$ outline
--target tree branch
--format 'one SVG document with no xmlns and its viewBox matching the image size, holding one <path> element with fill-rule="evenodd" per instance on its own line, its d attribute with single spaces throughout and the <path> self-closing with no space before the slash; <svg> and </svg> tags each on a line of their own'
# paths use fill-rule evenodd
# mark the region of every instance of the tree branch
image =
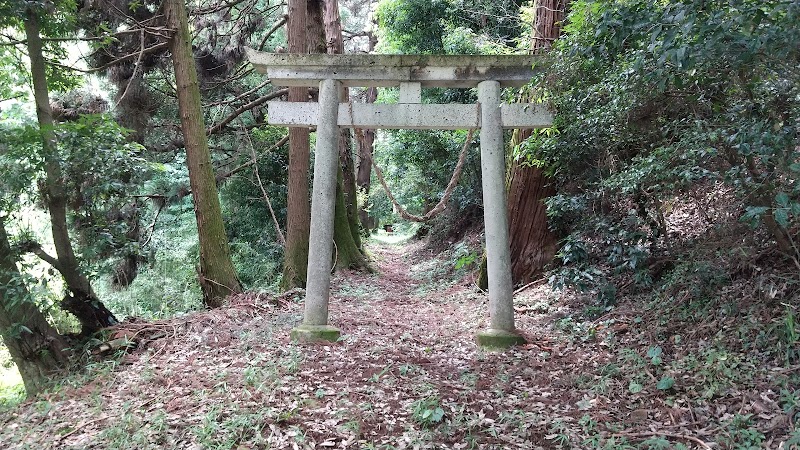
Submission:
<svg viewBox="0 0 800 450">
<path fill-rule="evenodd" d="M 40 243 L 30 240 L 26 240 L 18 244 L 19 250 L 24 253 L 32 253 L 50 265 L 56 270 L 61 273 L 63 269 L 57 258 L 50 255 L 42 249 Z"/>
<path fill-rule="evenodd" d="M 218 184 L 226 179 L 247 168 L 255 164 L 255 161 L 252 159 L 244 163 L 229 171 L 221 173 L 216 176 L 216 181 Z M 268 153 L 284 145 L 288 142 L 288 136 L 285 136 L 270 148 L 262 153 Z"/>
<path fill-rule="evenodd" d="M 262 52 L 267 40 L 279 29 L 286 24 L 289 15 L 283 15 L 279 21 L 270 29 L 262 39 L 258 47 L 259 52 L 260 50 Z"/>
<path fill-rule="evenodd" d="M 88 69 L 80 69 L 50 60 L 48 64 L 65 69 L 88 74 L 102 71 L 107 69 L 110 67 L 129 60 L 140 58 L 142 55 L 154 52 L 168 47 L 168 42 L 163 42 L 143 49 L 138 52 L 129 54 L 116 59 L 99 67 Z"/>
<path fill-rule="evenodd" d="M 223 130 L 224 127 L 240 115 L 264 103 L 269 100 L 279 97 L 288 93 L 288 88 L 278 90 L 263 96 L 249 103 L 242 106 L 237 109 L 227 117 L 207 130 L 207 135 L 211 135 L 216 134 Z"/>
</svg>

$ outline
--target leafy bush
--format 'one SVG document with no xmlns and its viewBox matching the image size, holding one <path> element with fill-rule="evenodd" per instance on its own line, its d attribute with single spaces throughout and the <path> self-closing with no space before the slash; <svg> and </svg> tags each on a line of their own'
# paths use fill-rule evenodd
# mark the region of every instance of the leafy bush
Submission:
<svg viewBox="0 0 800 450">
<path fill-rule="evenodd" d="M 630 270 L 636 273 L 646 259 L 668 244 L 665 224 L 666 204 L 704 183 L 719 183 L 735 195 L 742 222 L 764 227 L 782 253 L 800 259 L 794 240 L 800 206 L 798 133 L 800 129 L 800 51 L 796 44 L 800 38 L 800 3 L 784 0 L 765 3 L 750 0 L 661 2 L 650 0 L 604 2 L 584 0 L 572 3 L 568 23 L 552 57 L 551 71 L 536 84 L 542 97 L 557 111 L 554 133 L 537 133 L 521 148 L 538 161 L 560 186 L 560 195 L 549 200 L 548 205 L 553 223 L 572 232 L 561 254 L 562 262 L 577 272 L 567 276 L 577 283 L 598 278 L 584 269 L 602 264 L 604 273 Z M 574 252 L 580 245 L 589 252 L 576 260 Z M 602 281 L 589 283 L 596 288 Z"/>
</svg>

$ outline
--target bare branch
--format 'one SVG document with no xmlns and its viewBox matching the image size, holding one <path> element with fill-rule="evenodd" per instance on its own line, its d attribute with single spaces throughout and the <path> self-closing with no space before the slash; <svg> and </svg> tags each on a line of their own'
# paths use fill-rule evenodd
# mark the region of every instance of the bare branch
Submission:
<svg viewBox="0 0 800 450">
<path fill-rule="evenodd" d="M 235 102 L 240 100 L 254 93 L 265 86 L 270 83 L 269 78 L 263 82 L 255 87 L 247 91 L 232 99 L 215 102 L 207 105 L 203 105 L 203 108 L 216 107 L 214 106 L 228 105 Z"/>
<path fill-rule="evenodd" d="M 288 89 L 281 89 L 261 97 L 251 102 L 240 107 L 223 120 L 208 129 L 207 135 L 211 135 L 216 134 L 223 130 L 225 126 L 243 113 L 252 109 L 264 103 L 269 100 L 279 97 L 288 93 Z"/>
<path fill-rule="evenodd" d="M 257 158 L 254 146 L 248 132 L 244 132 L 249 144 L 252 156 L 253 171 L 255 175 L 266 204 L 271 215 L 276 232 L 281 246 L 286 247 L 286 240 L 280 226 L 270 200 L 262 182 L 258 169 Z M 288 142 L 288 136 L 284 139 Z"/>
<path fill-rule="evenodd" d="M 117 101 L 114 108 L 118 107 L 127 94 L 128 91 L 136 76 L 143 57 L 145 46 L 145 33 L 143 29 L 140 38 L 140 50 L 138 59 L 134 65 L 134 69 L 132 74 L 128 81 L 124 90 L 122 94 Z"/>
<path fill-rule="evenodd" d="M 262 39 L 258 47 L 258 51 L 262 51 L 265 45 L 267 40 L 279 29 L 286 24 L 287 18 L 288 20 L 288 15 L 283 15 L 280 20 L 273 25 L 273 26 L 266 34 Z"/>
<path fill-rule="evenodd" d="M 32 253 L 50 265 L 59 272 L 62 272 L 62 267 L 58 259 L 50 255 L 42 249 L 40 243 L 30 240 L 29 240 L 18 243 L 18 249 L 24 253 Z"/>
<path fill-rule="evenodd" d="M 216 181 L 218 184 L 226 179 L 247 168 L 254 164 L 254 160 L 250 160 L 227 172 L 216 175 Z M 272 146 L 272 147 L 262 153 L 268 153 L 284 145 L 288 142 L 288 136 L 285 136 Z"/>
<path fill-rule="evenodd" d="M 168 43 L 164 42 L 145 48 L 136 53 L 132 53 L 121 57 L 99 67 L 88 69 L 81 69 L 63 64 L 48 59 L 48 64 L 70 70 L 83 73 L 95 73 L 100 72 L 120 63 L 136 58 L 141 58 L 142 55 L 154 52 L 168 47 Z"/>
</svg>

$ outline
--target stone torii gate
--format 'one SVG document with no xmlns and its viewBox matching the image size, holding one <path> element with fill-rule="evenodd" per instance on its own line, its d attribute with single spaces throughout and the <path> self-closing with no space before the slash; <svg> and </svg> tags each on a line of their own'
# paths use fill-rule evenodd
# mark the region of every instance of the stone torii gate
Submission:
<svg viewBox="0 0 800 450">
<path fill-rule="evenodd" d="M 340 331 L 327 323 L 330 285 L 330 263 L 332 256 L 335 196 L 337 175 L 339 127 L 411 129 L 462 129 L 481 128 L 481 162 L 486 242 L 490 327 L 477 333 L 478 344 L 484 347 L 502 348 L 525 342 L 514 326 L 513 289 L 510 267 L 510 250 L 505 185 L 505 155 L 503 137 L 503 128 L 542 128 L 552 125 L 552 116 L 538 104 L 501 104 L 501 87 L 525 85 L 534 75 L 535 57 L 523 55 L 450 55 L 446 56 L 398 55 L 373 55 L 281 54 L 263 53 L 248 49 L 247 57 L 258 72 L 267 74 L 274 86 L 319 87 L 319 103 L 269 102 L 268 119 L 271 125 L 306 127 L 316 125 L 317 131 L 312 195 L 310 241 L 303 324 L 292 330 L 292 339 L 304 341 L 336 341 Z M 340 103 L 341 87 L 401 87 L 398 104 Z M 472 88 L 478 86 L 478 103 L 473 105 L 455 104 L 421 104 L 421 87 Z"/>
</svg>

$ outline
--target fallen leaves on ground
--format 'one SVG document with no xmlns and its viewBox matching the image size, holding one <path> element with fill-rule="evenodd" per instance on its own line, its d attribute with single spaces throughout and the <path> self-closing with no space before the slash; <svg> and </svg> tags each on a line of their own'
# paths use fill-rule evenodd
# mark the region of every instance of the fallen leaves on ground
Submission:
<svg viewBox="0 0 800 450">
<path fill-rule="evenodd" d="M 799 436 L 786 395 L 800 395 L 790 384 L 798 372 L 798 366 L 751 366 L 737 355 L 714 353 L 712 344 L 683 343 L 653 335 L 640 310 L 622 308 L 596 321 L 573 320 L 574 298 L 540 283 L 516 295 L 517 324 L 529 343 L 503 352 L 485 352 L 475 347 L 474 334 L 488 325 L 488 299 L 472 285 L 470 276 L 455 276 L 445 260 L 417 261 L 419 244 L 400 246 L 372 244 L 370 248 L 378 274 L 339 273 L 333 281 L 330 322 L 341 330 L 342 338 L 337 343 L 298 345 L 289 340 L 289 330 L 302 319 L 302 290 L 279 297 L 247 293 L 231 299 L 226 307 L 159 322 L 122 324 L 112 336 L 137 341 L 137 349 L 116 359 L 95 361 L 86 376 L 71 377 L 61 387 L 0 415 L 2 448 L 71 449 L 145 449 L 380 448 L 391 449 L 732 448 L 748 439 L 758 448 L 790 448 L 790 435 Z M 705 359 L 693 367 L 682 361 L 699 350 Z"/>
</svg>

